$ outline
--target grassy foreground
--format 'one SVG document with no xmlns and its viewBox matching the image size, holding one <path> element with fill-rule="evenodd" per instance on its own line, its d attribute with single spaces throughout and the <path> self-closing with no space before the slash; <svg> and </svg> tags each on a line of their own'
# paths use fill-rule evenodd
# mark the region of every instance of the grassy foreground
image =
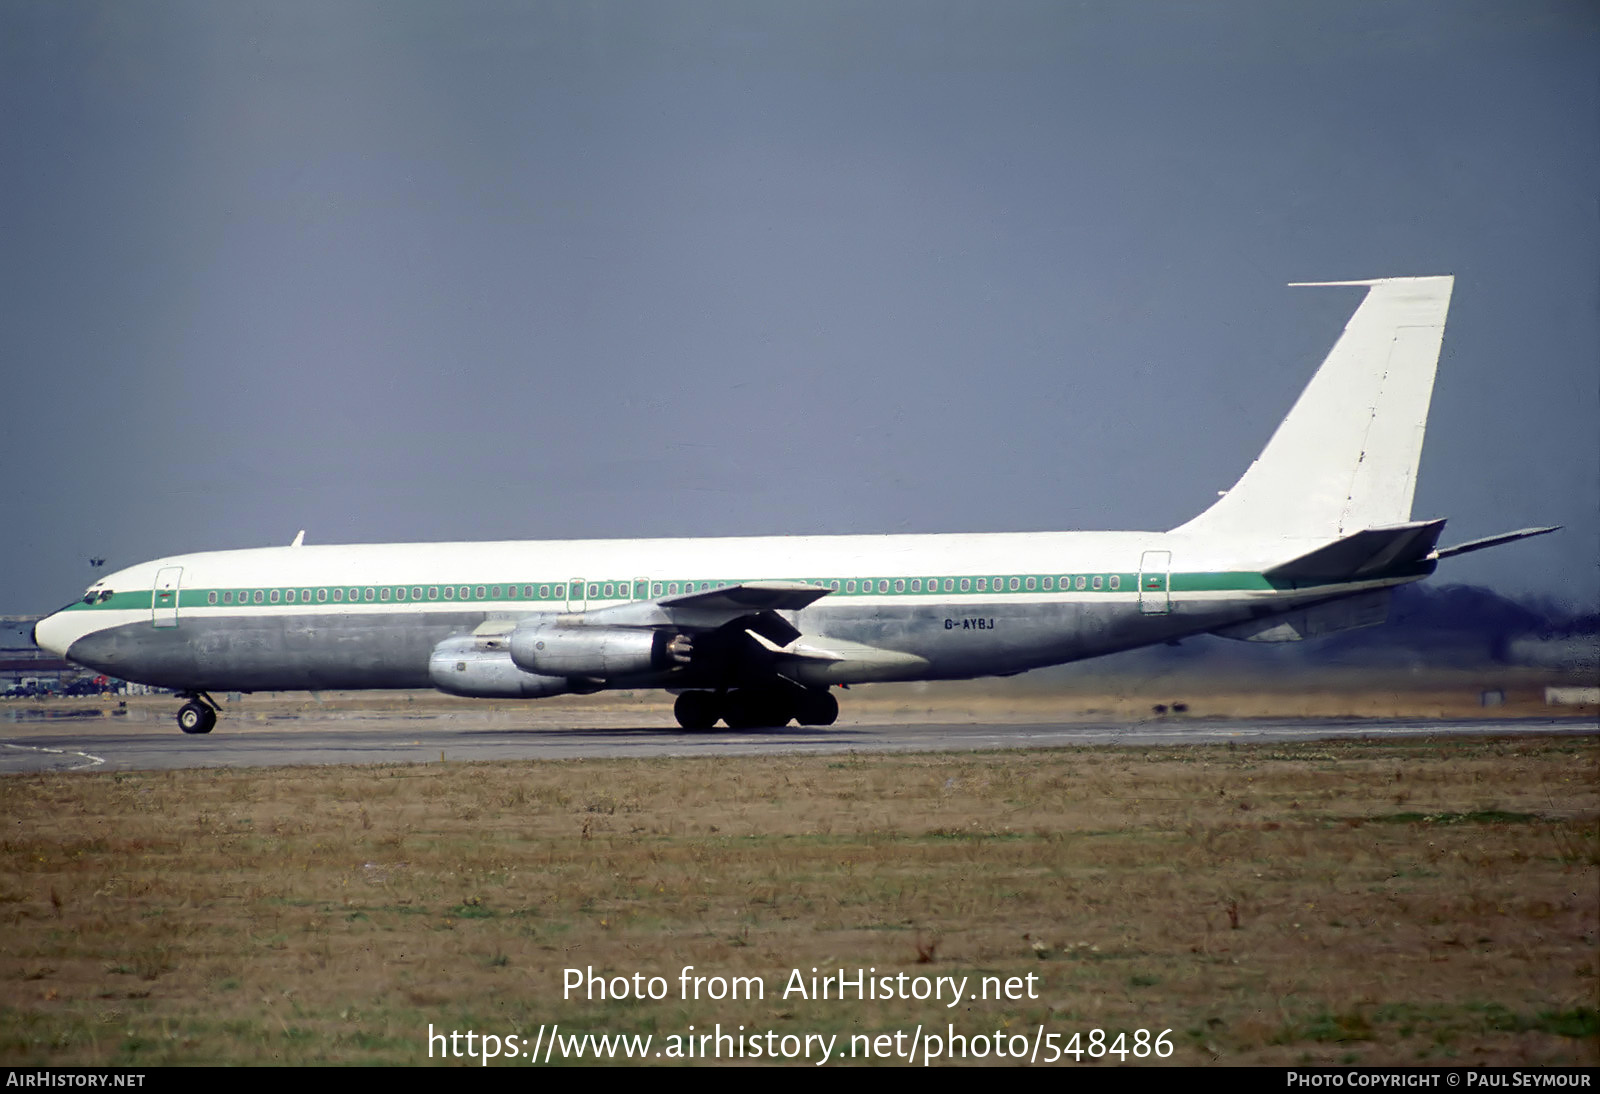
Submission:
<svg viewBox="0 0 1600 1094">
<path fill-rule="evenodd" d="M 767 759 L 681 759 L 15 776 L 0 780 L 0 1064 L 427 1063 L 427 1028 L 533 1037 L 544 1022 L 565 1032 L 678 1034 L 712 1029 L 851 1035 L 947 1028 L 969 1035 L 1173 1030 L 1171 1063 L 1600 1063 L 1600 743 L 1593 736 Z M 910 976 L 1035 977 L 1037 998 L 940 1001 L 782 998 L 790 977 L 863 969 Z M 563 999 L 564 969 L 591 967 L 604 976 L 660 975 L 664 1000 Z M 704 977 L 760 977 L 763 999 L 681 999 L 683 966 Z"/>
</svg>

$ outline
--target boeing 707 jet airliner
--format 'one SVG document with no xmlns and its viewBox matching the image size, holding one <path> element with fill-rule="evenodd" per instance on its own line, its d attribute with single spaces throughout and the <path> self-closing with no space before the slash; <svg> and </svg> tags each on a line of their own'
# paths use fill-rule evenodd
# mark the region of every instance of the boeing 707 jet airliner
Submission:
<svg viewBox="0 0 1600 1094">
<path fill-rule="evenodd" d="M 177 690 L 186 701 L 176 716 L 185 733 L 207 733 L 217 721 L 216 691 L 436 688 L 461 697 L 530 698 L 625 688 L 665 688 L 677 692 L 675 715 L 685 729 L 832 724 L 839 714 L 834 685 L 1005 675 L 1205 633 L 1253 641 L 1288 641 L 1383 622 L 1392 588 L 1428 576 L 1441 559 L 1556 529 L 1525 529 L 1447 548 L 1437 547 L 1444 519 L 1412 520 L 1413 492 L 1453 278 L 1436 276 L 1320 284 L 1366 286 L 1366 297 L 1288 415 L 1236 485 L 1199 516 L 1168 532 L 1075 532 L 304 546 L 208 552 L 163 558 L 112 573 L 34 628 L 36 644 L 100 673 Z"/>
</svg>

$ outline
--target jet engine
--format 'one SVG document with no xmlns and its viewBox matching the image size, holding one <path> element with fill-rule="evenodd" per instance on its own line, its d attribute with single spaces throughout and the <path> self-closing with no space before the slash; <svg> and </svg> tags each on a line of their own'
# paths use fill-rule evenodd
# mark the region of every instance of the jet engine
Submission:
<svg viewBox="0 0 1600 1094">
<path fill-rule="evenodd" d="M 517 628 L 509 637 L 510 656 L 517 666 L 528 672 L 549 676 L 603 679 L 660 671 L 688 663 L 691 657 L 690 638 L 686 635 L 641 628 L 602 626 L 544 626 Z"/>
<path fill-rule="evenodd" d="M 502 640 L 485 641 L 472 635 L 446 639 L 435 647 L 430 657 L 429 672 L 434 685 L 448 694 L 471 697 L 537 698 L 565 693 L 575 690 L 564 676 L 541 675 L 524 671 L 514 663 Z"/>
</svg>

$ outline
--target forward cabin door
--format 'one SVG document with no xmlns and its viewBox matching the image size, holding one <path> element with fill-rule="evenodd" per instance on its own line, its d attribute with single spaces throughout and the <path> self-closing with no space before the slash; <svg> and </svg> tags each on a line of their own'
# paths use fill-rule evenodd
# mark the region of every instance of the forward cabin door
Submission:
<svg viewBox="0 0 1600 1094">
<path fill-rule="evenodd" d="M 1139 580 L 1139 602 L 1142 613 L 1150 615 L 1167 614 L 1170 608 L 1170 552 L 1163 550 L 1144 551 L 1141 557 Z"/>
<path fill-rule="evenodd" d="M 176 627 L 178 623 L 178 598 L 183 567 L 166 567 L 159 570 L 155 579 L 152 598 L 152 624 L 157 627 Z"/>
</svg>

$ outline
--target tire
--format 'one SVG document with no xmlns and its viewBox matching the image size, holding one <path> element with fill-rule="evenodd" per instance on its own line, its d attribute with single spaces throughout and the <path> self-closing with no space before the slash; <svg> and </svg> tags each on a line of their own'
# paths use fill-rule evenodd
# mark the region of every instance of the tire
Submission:
<svg viewBox="0 0 1600 1094">
<path fill-rule="evenodd" d="M 829 690 L 809 690 L 799 705 L 796 719 L 802 726 L 832 726 L 838 717 L 839 709 L 837 699 Z"/>
<path fill-rule="evenodd" d="M 719 715 L 715 696 L 712 692 L 690 691 L 679 695 L 674 705 L 674 714 L 679 724 L 683 729 L 696 732 L 709 730 L 714 727 Z"/>
<path fill-rule="evenodd" d="M 200 703 L 190 702 L 181 707 L 177 714 L 178 725 L 184 733 L 193 735 L 206 734 L 212 731 L 216 722 L 216 714 L 212 709 Z"/>
</svg>

